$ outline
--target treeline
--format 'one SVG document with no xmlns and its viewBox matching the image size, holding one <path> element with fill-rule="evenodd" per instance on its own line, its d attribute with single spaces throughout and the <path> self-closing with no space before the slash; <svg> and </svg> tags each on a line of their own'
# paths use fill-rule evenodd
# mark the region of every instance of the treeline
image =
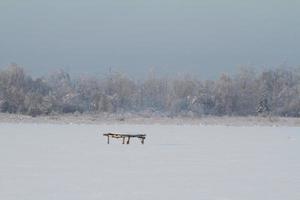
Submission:
<svg viewBox="0 0 300 200">
<path fill-rule="evenodd" d="M 300 68 L 289 69 L 281 68 L 256 72 L 253 68 L 241 68 L 237 74 L 230 76 L 223 74 L 216 80 L 202 80 L 189 76 L 173 78 L 162 78 L 152 75 L 143 80 L 134 80 L 121 73 L 111 73 L 104 77 L 85 77 L 73 78 L 66 72 L 60 71 L 44 77 L 34 78 L 24 72 L 22 68 L 15 65 L 0 71 L 0 112 L 27 114 L 33 116 L 76 112 L 97 113 L 132 113 L 141 114 L 146 113 L 162 115 L 171 117 L 176 116 L 192 116 L 217 115 L 244 116 L 261 114 L 266 115 L 300 117 Z"/>
</svg>

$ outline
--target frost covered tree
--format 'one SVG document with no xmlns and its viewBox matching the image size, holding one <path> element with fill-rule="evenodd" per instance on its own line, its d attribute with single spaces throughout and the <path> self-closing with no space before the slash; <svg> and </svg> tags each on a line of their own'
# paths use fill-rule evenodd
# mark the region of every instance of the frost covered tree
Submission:
<svg viewBox="0 0 300 200">
<path fill-rule="evenodd" d="M 218 116 L 219 115 L 231 115 L 235 114 L 236 108 L 236 104 L 237 102 L 235 86 L 233 81 L 232 78 L 227 75 L 223 74 L 217 82 L 215 86 L 215 104 Z"/>
<path fill-rule="evenodd" d="M 124 113 L 133 112 L 139 114 L 173 116 L 234 115 L 243 116 L 269 113 L 278 116 L 287 116 L 300 117 L 300 68 L 280 68 L 260 71 L 245 67 L 240 69 L 238 73 L 232 76 L 222 75 L 218 80 L 202 80 L 196 77 L 186 76 L 172 78 L 159 77 L 151 73 L 147 79 L 135 80 L 121 73 L 111 73 L 103 77 L 96 76 L 92 77 L 87 76 L 73 77 L 69 74 L 61 70 L 44 77 L 34 78 L 26 74 L 22 68 L 14 64 L 0 72 L 0 111 L 3 112 L 27 114 L 32 116 L 45 115 L 52 113 L 71 113 L 78 112 L 101 113 Z"/>
<path fill-rule="evenodd" d="M 260 100 L 257 108 L 257 113 L 260 114 L 264 115 L 268 115 L 270 111 L 268 102 L 267 98 L 262 98 L 264 99 Z"/>
<path fill-rule="evenodd" d="M 234 79 L 235 90 L 236 96 L 236 104 L 235 113 L 238 115 L 246 116 L 247 115 L 256 115 L 257 99 L 259 99 L 258 89 L 259 85 L 257 82 L 256 73 L 254 69 L 252 68 L 246 67 L 242 67 L 237 74 Z"/>
<path fill-rule="evenodd" d="M 1 72 L 0 76 L 1 96 L 1 110 L 4 112 L 14 113 L 21 112 L 23 113 L 25 111 L 24 102 L 26 91 L 26 82 L 27 77 L 26 77 L 23 69 L 18 66 L 14 64 L 13 64 Z"/>
</svg>

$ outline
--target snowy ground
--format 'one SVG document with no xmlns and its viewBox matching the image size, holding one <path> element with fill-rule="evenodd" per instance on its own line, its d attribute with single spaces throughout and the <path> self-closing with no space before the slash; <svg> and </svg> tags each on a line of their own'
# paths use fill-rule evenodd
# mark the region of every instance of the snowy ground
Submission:
<svg viewBox="0 0 300 200">
<path fill-rule="evenodd" d="M 130 200 L 185 200 L 300 200 L 300 128 L 284 127 L 244 127 L 189 125 L 153 125 L 113 124 L 91 125 L 25 124 L 1 123 L 0 131 L 0 199 L 7 200 Z M 114 141 L 109 146 L 102 134 L 109 131 L 144 133 L 147 134 L 146 144 L 142 145 L 136 141 L 129 145 L 122 145 L 120 141 Z"/>
<path fill-rule="evenodd" d="M 52 115 L 33 117 L 26 115 L 0 113 L 0 123 L 34 123 L 43 124 L 47 123 L 56 124 L 165 124 L 171 124 L 182 125 L 186 124 L 195 125 L 214 125 L 237 126 L 279 126 L 300 127 L 300 118 L 278 117 L 274 116 L 270 117 L 260 117 L 256 116 L 240 117 L 227 116 L 219 117 L 214 116 L 194 117 L 176 117 L 172 118 L 168 117 L 163 117 L 159 115 L 137 115 L 128 113 L 126 114 L 111 114 L 107 113 L 91 114 L 78 114 Z"/>
</svg>

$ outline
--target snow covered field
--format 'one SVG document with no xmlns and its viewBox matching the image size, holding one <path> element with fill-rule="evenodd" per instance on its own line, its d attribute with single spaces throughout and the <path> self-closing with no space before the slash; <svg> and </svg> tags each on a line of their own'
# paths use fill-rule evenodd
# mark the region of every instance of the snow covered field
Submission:
<svg viewBox="0 0 300 200">
<path fill-rule="evenodd" d="M 300 128 L 294 127 L 261 127 L 257 126 L 247 127 L 219 126 L 185 125 L 137 125 L 129 124 L 89 125 L 27 124 L 1 123 L 0 131 L 0 200 L 126 200 L 180 200 L 184 199 L 205 200 L 300 200 Z M 120 141 L 113 140 L 111 145 L 106 145 L 106 138 L 101 134 L 110 131 L 142 133 L 147 134 L 146 145 L 141 145 L 139 141 L 135 140 L 129 145 L 122 145 Z"/>
</svg>

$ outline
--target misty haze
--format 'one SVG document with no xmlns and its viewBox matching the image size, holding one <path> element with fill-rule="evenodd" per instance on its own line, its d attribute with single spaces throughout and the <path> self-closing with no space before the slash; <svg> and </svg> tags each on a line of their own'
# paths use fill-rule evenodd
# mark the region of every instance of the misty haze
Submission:
<svg viewBox="0 0 300 200">
<path fill-rule="evenodd" d="M 198 1 L 190 0 L 138 1 L 134 0 L 100 1 L 65 0 L 41 1 L 36 0 L 22 1 L 13 0 L 0 2 L 0 67 L 5 67 L 12 63 L 16 63 L 24 67 L 28 72 L 39 75 L 51 72 L 55 69 L 62 69 L 74 74 L 83 73 L 103 75 L 108 72 L 110 68 L 132 76 L 140 76 L 145 77 L 148 72 L 155 69 L 158 73 L 176 75 L 180 73 L 194 73 L 205 79 L 216 78 L 224 72 L 232 73 L 240 66 L 249 66 L 270 68 L 282 65 L 289 66 L 299 66 L 298 60 L 300 41 L 300 18 L 299 14 L 300 2 L 291 0 L 285 1 L 244 1 L 228 0 Z"/>
</svg>

